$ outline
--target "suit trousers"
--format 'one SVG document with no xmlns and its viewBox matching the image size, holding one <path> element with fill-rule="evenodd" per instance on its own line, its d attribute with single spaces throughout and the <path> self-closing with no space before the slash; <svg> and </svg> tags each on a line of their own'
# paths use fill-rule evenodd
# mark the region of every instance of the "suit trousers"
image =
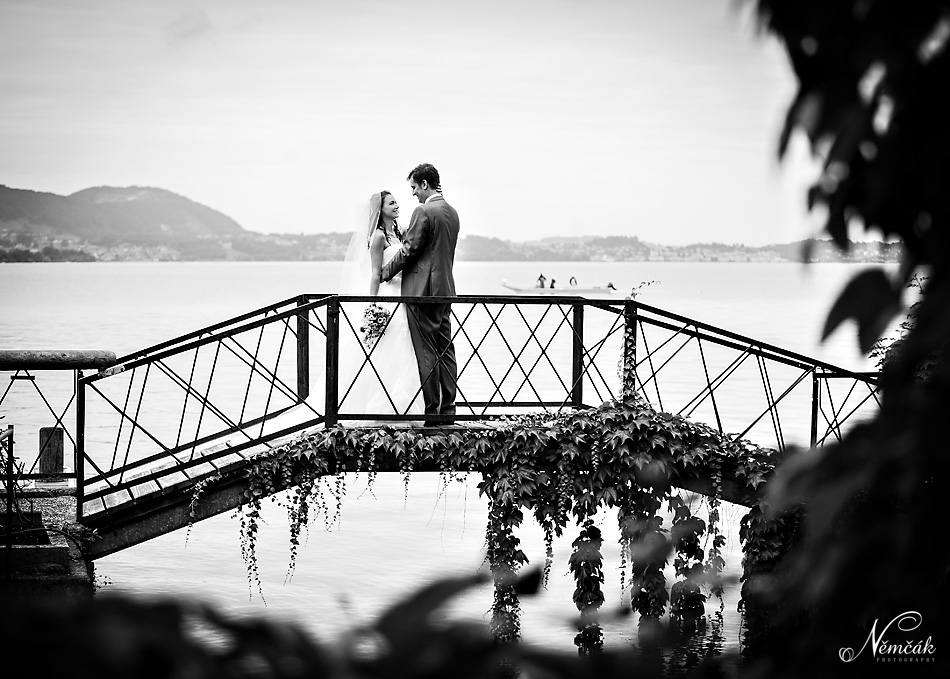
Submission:
<svg viewBox="0 0 950 679">
<path fill-rule="evenodd" d="M 457 364 L 451 330 L 451 303 L 433 303 L 431 304 L 407 304 L 408 323 L 418 365 L 426 415 L 454 415 L 456 411 L 455 405 L 457 378 Z"/>
</svg>

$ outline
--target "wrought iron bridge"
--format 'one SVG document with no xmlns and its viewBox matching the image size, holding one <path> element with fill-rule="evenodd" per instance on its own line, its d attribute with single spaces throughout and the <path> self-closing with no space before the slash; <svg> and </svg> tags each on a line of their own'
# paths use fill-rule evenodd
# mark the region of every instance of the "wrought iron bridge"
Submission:
<svg viewBox="0 0 950 679">
<path fill-rule="evenodd" d="M 257 455 L 305 433 L 342 422 L 347 426 L 418 426 L 419 417 L 393 410 L 368 414 L 351 393 L 355 380 L 369 380 L 388 395 L 385 374 L 358 340 L 362 311 L 370 300 L 392 305 L 446 301 L 438 298 L 388 298 L 300 295 L 118 358 L 105 352 L 72 361 L 37 358 L 29 352 L 0 352 L 0 370 L 11 374 L 0 396 L 0 413 L 17 426 L 17 451 L 39 450 L 36 460 L 21 459 L 16 484 L 51 478 L 75 487 L 78 521 L 101 535 L 86 557 L 95 559 L 240 505 L 243 469 Z M 453 427 L 487 427 L 506 414 L 591 408 L 634 389 L 658 409 L 706 423 L 725 436 L 744 438 L 782 452 L 790 445 L 819 446 L 841 437 L 843 423 L 870 416 L 879 406 L 875 374 L 853 372 L 630 299 L 622 300 L 570 297 L 462 296 L 451 299 L 458 370 L 458 410 Z M 61 474 L 41 469 L 50 429 L 61 430 L 71 453 Z M 203 483 L 202 503 L 191 507 L 194 489 Z M 343 364 L 356 368 L 347 372 L 341 382 Z"/>
</svg>

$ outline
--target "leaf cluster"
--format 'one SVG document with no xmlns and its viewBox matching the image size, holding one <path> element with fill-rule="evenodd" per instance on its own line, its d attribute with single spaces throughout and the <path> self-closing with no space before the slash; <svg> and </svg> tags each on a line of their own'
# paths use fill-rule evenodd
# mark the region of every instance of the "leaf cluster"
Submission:
<svg viewBox="0 0 950 679">
<path fill-rule="evenodd" d="M 853 427 L 838 444 L 791 455 L 769 482 L 763 516 L 752 516 L 744 528 L 750 541 L 772 540 L 774 549 L 760 550 L 752 570 L 761 570 L 758 587 L 775 632 L 761 644 L 756 658 L 763 673 L 778 677 L 838 675 L 851 669 L 837 660 L 837 650 L 865 639 L 874 621 L 911 609 L 922 614 L 924 635 L 947 638 L 945 603 L 950 597 L 950 541 L 935 535 L 945 523 L 945 499 L 950 490 L 945 421 L 950 395 L 950 366 L 945 358 L 950 335 L 950 121 L 950 99 L 946 91 L 950 76 L 950 1 L 932 0 L 909 3 L 898 0 L 758 0 L 755 4 L 763 27 L 782 42 L 799 85 L 778 144 L 783 155 L 793 134 L 803 132 L 823 167 L 808 194 L 808 206 L 824 213 L 826 231 L 843 251 L 850 247 L 849 228 L 863 228 L 902 244 L 899 270 L 863 270 L 846 285 L 828 315 L 823 334 L 826 338 L 847 320 L 855 321 L 860 350 L 870 351 L 902 305 L 902 293 L 918 274 L 927 277 L 918 302 L 880 366 L 881 407 L 875 419 Z M 791 548 L 784 559 L 777 558 L 784 545 Z M 771 582 L 762 579 L 771 568 Z"/>
<path fill-rule="evenodd" d="M 242 545 L 251 584 L 260 587 L 254 548 L 259 527 L 261 502 L 274 493 L 294 488 L 288 516 L 291 523 L 291 573 L 301 532 L 319 515 L 335 521 L 343 491 L 340 480 L 344 471 L 377 474 L 380 470 L 397 471 L 408 479 L 413 471 L 440 470 L 447 484 L 456 472 L 479 472 L 478 490 L 489 502 L 485 558 L 496 580 L 491 627 L 497 641 L 512 642 L 520 638 L 519 601 L 511 583 L 528 561 L 516 532 L 528 511 L 545 531 L 546 558 L 541 577 L 546 582 L 551 566 L 553 537 L 563 535 L 569 524 L 581 527 L 569 564 L 576 581 L 575 600 L 581 614 L 578 638 L 589 648 L 599 647 L 595 613 L 604 602 L 599 532 L 590 521 L 600 510 L 616 509 L 621 531 L 621 551 L 625 570 L 629 567 L 630 606 L 644 619 L 657 620 L 668 612 L 671 601 L 664 569 L 673 555 L 676 577 L 690 584 L 677 587 L 674 613 L 682 617 L 698 610 L 697 605 L 706 601 L 701 589 L 720 594 L 724 538 L 719 531 L 718 497 L 710 498 L 707 520 L 699 518 L 675 488 L 686 480 L 711 476 L 715 495 L 721 492 L 721 467 L 728 464 L 736 478 L 753 491 L 771 472 L 772 451 L 722 435 L 706 425 L 655 410 L 648 402 L 634 396 L 582 411 L 511 416 L 486 429 L 455 430 L 437 435 L 385 427 L 366 431 L 338 425 L 291 442 L 257 458 L 249 465 L 242 517 Z M 336 512 L 323 501 L 323 492 L 332 486 L 337 500 Z M 671 527 L 664 527 L 663 508 L 674 514 Z"/>
</svg>

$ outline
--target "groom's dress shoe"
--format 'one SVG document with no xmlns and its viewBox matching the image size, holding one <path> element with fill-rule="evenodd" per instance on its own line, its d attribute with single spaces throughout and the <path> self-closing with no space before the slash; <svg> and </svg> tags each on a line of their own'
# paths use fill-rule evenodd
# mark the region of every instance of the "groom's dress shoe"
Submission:
<svg viewBox="0 0 950 679">
<path fill-rule="evenodd" d="M 442 427 L 456 424 L 454 419 L 448 419 L 446 420 L 441 420 L 437 421 L 433 420 L 426 420 L 424 424 L 425 427 Z"/>
</svg>

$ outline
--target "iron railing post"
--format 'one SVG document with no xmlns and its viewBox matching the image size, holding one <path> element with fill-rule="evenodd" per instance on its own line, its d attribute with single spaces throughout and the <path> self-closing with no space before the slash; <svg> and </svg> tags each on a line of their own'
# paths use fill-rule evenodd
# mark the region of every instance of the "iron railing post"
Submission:
<svg viewBox="0 0 950 679">
<path fill-rule="evenodd" d="M 637 344 L 637 313 L 636 302 L 630 298 L 624 300 L 624 327 L 622 369 L 622 395 L 625 400 L 631 397 L 636 393 L 636 366 Z"/>
<path fill-rule="evenodd" d="M 82 370 L 75 370 L 76 411 L 76 433 L 74 451 L 74 472 L 76 480 L 76 523 L 82 523 L 83 517 L 84 491 L 84 434 L 86 414 L 85 409 L 85 387 L 82 379 L 83 375 Z"/>
<path fill-rule="evenodd" d="M 0 442 L 6 441 L 4 445 L 7 453 L 5 486 L 6 494 L 6 536 L 5 557 L 6 579 L 12 578 L 12 539 L 14 510 L 13 506 L 14 500 L 14 427 L 11 423 L 0 438 Z"/>
<path fill-rule="evenodd" d="M 338 423 L 338 374 L 339 352 L 339 332 L 340 326 L 339 322 L 340 304 L 339 297 L 335 296 L 328 301 L 327 309 L 326 350 L 326 386 L 325 390 L 326 406 L 325 410 L 327 427 Z"/>
<path fill-rule="evenodd" d="M 584 305 L 576 302 L 573 306 L 573 358 L 571 398 L 572 405 L 576 408 L 583 408 L 584 348 Z"/>
<path fill-rule="evenodd" d="M 820 394 L 819 379 L 817 368 L 812 373 L 812 393 L 811 412 L 810 435 L 810 448 L 814 448 L 817 443 L 817 438 L 818 418 Z"/>
<path fill-rule="evenodd" d="M 297 396 L 299 401 L 303 402 L 308 398 L 310 389 L 309 381 L 310 367 L 310 360 L 309 348 L 310 344 L 309 327 L 309 311 L 301 311 L 296 317 L 297 351 Z M 306 304 L 306 298 L 302 296 L 297 301 L 298 307 Z"/>
</svg>

